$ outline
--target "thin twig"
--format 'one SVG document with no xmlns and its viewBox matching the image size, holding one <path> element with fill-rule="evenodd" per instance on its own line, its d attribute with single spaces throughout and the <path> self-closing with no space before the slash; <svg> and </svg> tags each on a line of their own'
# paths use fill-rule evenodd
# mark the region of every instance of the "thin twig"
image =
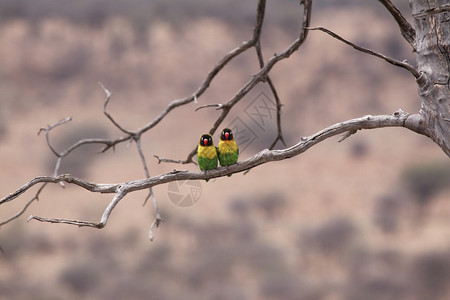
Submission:
<svg viewBox="0 0 450 300">
<path fill-rule="evenodd" d="M 149 192 L 147 196 L 144 201 L 143 205 L 144 207 L 148 200 L 151 196 L 154 207 L 155 219 L 151 226 L 149 230 L 149 238 L 152 242 L 153 240 L 153 235 L 152 230 L 155 224 L 158 228 L 162 219 L 159 212 L 159 207 L 154 193 L 152 187 L 149 187 Z M 146 178 L 150 178 L 150 174 L 148 170 L 146 161 L 145 156 L 143 153 L 141 144 L 141 140 L 140 136 L 139 136 L 135 138 L 139 155 L 141 159 L 142 164 L 143 164 L 146 175 Z"/>
<path fill-rule="evenodd" d="M 216 107 L 216 110 L 222 109 L 223 108 L 223 104 L 205 104 L 207 105 L 202 105 L 196 108 L 195 111 L 197 111 L 204 108 L 211 107 Z"/>
<path fill-rule="evenodd" d="M 48 125 L 47 127 L 43 127 L 39 129 L 38 133 L 37 133 L 38 135 L 43 131 L 47 132 L 58 126 L 62 125 L 72 120 L 71 117 L 66 117 L 66 118 L 61 120 L 57 122 L 52 125 Z"/>
<path fill-rule="evenodd" d="M 141 162 L 143 166 L 146 177 L 149 178 L 150 176 L 146 161 L 145 156 L 143 153 L 141 145 L 141 140 L 140 136 L 139 136 L 135 138 L 136 143 L 139 156 L 141 160 Z"/>
<path fill-rule="evenodd" d="M 53 176 L 57 176 L 59 171 L 60 165 L 63 157 L 66 155 L 65 152 L 59 152 L 51 145 L 49 134 L 51 130 L 72 120 L 70 116 L 66 118 L 61 120 L 52 125 L 48 125 L 47 127 L 40 128 L 39 132 L 38 130 L 38 136 L 43 130 L 45 133 L 46 141 L 48 146 L 53 153 L 57 156 L 57 160 L 55 166 L 53 174 Z M 65 187 L 64 183 L 60 182 L 61 187 Z"/>
<path fill-rule="evenodd" d="M 286 143 L 285 142 L 282 134 L 281 121 L 281 109 L 282 105 L 280 100 L 276 89 L 269 75 L 267 75 L 266 80 L 276 101 L 277 113 L 277 135 L 272 143 L 269 147 L 268 149 L 271 150 L 273 149 L 278 141 L 281 140 L 284 146 L 286 147 Z M 262 54 L 261 43 L 262 42 L 258 41 L 255 46 L 255 48 L 260 66 L 260 68 L 263 68 L 265 64 L 264 59 Z M 247 170 L 243 173 L 245 175 L 249 173 L 251 169 Z"/>
<path fill-rule="evenodd" d="M 160 156 L 156 155 L 152 155 L 158 160 L 158 163 L 164 162 L 167 163 L 186 164 L 192 163 L 195 164 L 197 163 L 193 161 L 180 160 L 176 160 L 164 158 Z"/>
<path fill-rule="evenodd" d="M 134 134 L 132 132 L 125 129 L 112 118 L 112 117 L 107 111 L 107 107 L 110 101 L 112 95 L 110 91 L 106 89 L 104 85 L 100 82 L 98 82 L 98 83 L 105 93 L 106 95 L 106 99 L 104 103 L 104 108 L 103 110 L 105 115 L 118 129 L 127 134 L 132 135 Z"/>
<path fill-rule="evenodd" d="M 57 122 L 52 125 L 47 125 L 49 126 L 40 128 L 37 134 L 40 135 L 41 132 L 45 132 L 45 136 L 46 138 L 47 144 L 50 149 L 55 155 L 55 156 L 60 157 L 62 156 L 52 145 L 50 141 L 49 134 L 50 131 L 56 127 L 57 127 L 66 123 L 72 120 L 71 117 L 67 117 L 67 118 L 61 120 Z"/>
<path fill-rule="evenodd" d="M 414 27 L 407 21 L 396 6 L 389 0 L 378 0 L 391 14 L 399 26 L 402 35 L 406 40 L 412 47 L 414 52 L 416 52 L 416 44 L 415 37 L 416 35 Z"/>
<path fill-rule="evenodd" d="M 120 201 L 120 200 L 124 198 L 128 192 L 126 188 L 121 184 L 122 185 L 117 186 L 116 193 L 114 197 L 108 206 L 105 210 L 102 216 L 101 220 L 99 224 L 101 227 L 99 228 L 101 228 L 105 227 L 110 216 L 113 210 Z"/>
<path fill-rule="evenodd" d="M 405 61 L 399 61 L 390 57 L 366 48 L 357 45 L 345 39 L 333 32 L 323 27 L 318 26 L 320 27 L 308 28 L 310 30 L 318 30 L 324 32 L 337 39 L 352 47 L 357 50 L 377 57 L 382 59 L 393 65 L 403 68 L 409 71 L 416 79 L 420 77 L 421 73 L 411 65 Z"/>
<path fill-rule="evenodd" d="M 279 140 L 282 141 L 283 144 L 286 148 L 286 144 L 285 142 L 282 134 L 281 121 L 281 108 L 282 106 L 281 101 L 278 95 L 278 93 L 269 75 L 268 74 L 266 79 L 269 86 L 271 90 L 276 102 L 277 112 L 277 135 L 274 141 L 269 147 L 271 151 Z M 260 68 L 263 68 L 265 64 L 264 59 L 262 53 L 260 40 L 255 46 L 260 66 Z"/>
<path fill-rule="evenodd" d="M 159 214 L 158 213 L 155 219 L 152 223 L 149 230 L 149 240 L 152 241 L 154 240 L 153 230 L 156 225 L 156 227 L 157 229 L 160 225 L 162 221 L 162 220 Z"/>
<path fill-rule="evenodd" d="M 141 161 L 142 165 L 143 165 L 146 176 L 146 178 L 150 178 L 150 174 L 148 170 L 146 159 L 144 154 L 142 150 L 141 144 L 141 140 L 140 136 L 139 136 L 135 138 L 135 139 L 137 146 L 138 151 Z M 144 205 L 145 205 L 149 198 L 152 197 L 153 199 L 154 206 L 156 215 L 159 215 L 158 207 L 157 203 L 156 198 L 151 187 L 150 186 L 148 196 L 145 198 L 143 206 Z"/>
<path fill-rule="evenodd" d="M 44 183 L 38 190 L 33 198 L 30 199 L 22 209 L 22 210 L 15 215 L 2 222 L 0 222 L 0 227 L 1 227 L 6 224 L 7 224 L 23 215 L 24 213 L 27 209 L 34 201 L 38 201 L 39 200 L 39 196 L 42 191 L 48 183 Z"/>
<path fill-rule="evenodd" d="M 96 223 L 85 221 L 70 220 L 66 219 L 54 218 L 48 218 L 37 216 L 32 215 L 27 219 L 27 223 L 28 222 L 32 220 L 36 220 L 41 222 L 54 223 L 62 224 L 75 225 L 79 227 L 91 227 L 100 229 L 104 227 L 100 223 Z"/>
<path fill-rule="evenodd" d="M 357 130 L 355 129 L 350 131 L 349 131 L 345 134 L 342 136 L 341 137 L 338 141 L 338 142 L 342 142 L 343 141 L 349 137 L 357 132 Z"/>
</svg>

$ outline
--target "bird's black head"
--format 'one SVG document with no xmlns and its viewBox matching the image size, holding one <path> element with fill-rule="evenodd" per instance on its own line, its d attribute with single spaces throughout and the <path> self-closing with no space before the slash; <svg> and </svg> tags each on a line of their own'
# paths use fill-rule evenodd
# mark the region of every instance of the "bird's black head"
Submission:
<svg viewBox="0 0 450 300">
<path fill-rule="evenodd" d="M 202 134 L 201 138 L 200 139 L 199 144 L 202 146 L 212 146 L 213 144 L 212 136 L 209 134 Z"/>
<path fill-rule="evenodd" d="M 229 141 L 233 140 L 234 137 L 233 136 L 232 130 L 228 128 L 224 128 L 222 131 L 220 138 L 222 140 L 231 140 Z"/>
</svg>

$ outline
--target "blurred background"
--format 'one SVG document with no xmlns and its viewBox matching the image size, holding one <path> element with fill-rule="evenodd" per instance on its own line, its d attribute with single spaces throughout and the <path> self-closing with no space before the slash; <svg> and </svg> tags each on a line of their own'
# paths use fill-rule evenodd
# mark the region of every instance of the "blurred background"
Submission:
<svg viewBox="0 0 450 300">
<path fill-rule="evenodd" d="M 0 228 L 0 299 L 405 299 L 448 299 L 450 295 L 450 164 L 447 156 L 430 140 L 400 127 L 358 132 L 339 144 L 334 137 L 291 159 L 263 165 L 248 173 L 204 182 L 181 182 L 154 187 L 163 220 L 162 226 L 154 231 L 155 241 L 148 241 L 148 230 L 155 217 L 151 203 L 143 206 L 147 191 L 130 194 L 114 209 L 107 227 L 100 230 L 26 220 L 29 214 L 97 222 L 113 195 L 92 194 L 73 186 L 49 185 L 21 218 Z M 152 0 L 0 0 L 0 193 L 2 198 L 36 176 L 53 174 L 56 159 L 37 130 L 71 115 L 72 121 L 50 132 L 51 142 L 60 152 L 81 138 L 115 138 L 122 135 L 103 115 L 104 94 L 97 82 L 101 82 L 113 93 L 109 111 L 123 127 L 134 130 L 154 119 L 172 100 L 192 95 L 221 57 L 251 37 L 257 1 Z M 310 32 L 306 43 L 288 59 L 277 64 L 270 74 L 283 103 L 282 126 L 287 146 L 334 123 L 370 114 L 388 114 L 400 109 L 414 114 L 421 108 L 414 78 L 406 71 L 359 52 L 320 32 Z M 196 165 L 159 164 L 153 155 L 185 160 L 202 133 L 208 131 L 220 113 L 213 108 L 194 112 L 198 105 L 227 102 L 259 68 L 255 51 L 251 49 L 226 66 L 199 101 L 174 110 L 141 140 L 151 176 L 177 169 L 198 170 Z M 318 0 L 313 3 L 312 26 L 323 26 L 358 44 L 401 60 L 416 61 L 389 13 L 375 0 Z M 98 155 L 101 146 L 81 147 L 62 162 L 60 171 L 98 183 L 116 183 L 145 177 L 135 145 L 120 144 L 113 150 Z M 237 128 L 242 160 L 269 146 L 276 135 L 276 118 L 273 111 L 274 99 L 266 84 L 261 83 L 238 104 L 222 125 Z M 297 37 L 301 13 L 297 1 L 268 1 L 262 41 L 265 60 L 286 48 Z M 0 222 L 19 212 L 37 191 L 37 187 L 0 209 Z M 393 1 L 411 22 L 408 1 Z"/>
</svg>

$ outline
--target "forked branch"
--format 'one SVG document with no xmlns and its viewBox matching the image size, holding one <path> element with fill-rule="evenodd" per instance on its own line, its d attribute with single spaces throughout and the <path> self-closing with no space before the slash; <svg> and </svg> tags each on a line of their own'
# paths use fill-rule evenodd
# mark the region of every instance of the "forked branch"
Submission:
<svg viewBox="0 0 450 300">
<path fill-rule="evenodd" d="M 148 178 L 127 182 L 112 184 L 101 184 L 89 182 L 69 175 L 49 176 L 37 177 L 28 182 L 21 188 L 0 200 L 0 205 L 13 200 L 24 193 L 35 185 L 42 183 L 56 183 L 63 182 L 76 185 L 88 191 L 96 193 L 114 193 L 115 195 L 107 207 L 98 223 L 93 222 L 31 216 L 29 220 L 34 219 L 43 222 L 58 223 L 99 228 L 105 227 L 112 212 L 116 206 L 128 193 L 151 188 L 158 185 L 179 180 L 203 180 L 221 177 L 236 173 L 242 172 L 269 162 L 282 160 L 291 158 L 301 154 L 310 148 L 327 139 L 347 132 L 354 133 L 359 130 L 389 127 L 404 127 L 417 132 L 421 133 L 421 119 L 420 115 L 411 115 L 400 110 L 391 115 L 371 116 L 366 116 L 335 124 L 316 133 L 310 136 L 301 138 L 299 142 L 293 146 L 279 150 L 272 150 L 266 149 L 259 152 L 249 158 L 228 167 L 222 167 L 205 172 L 195 172 L 184 170 L 174 170 L 168 173 Z M 152 227 L 158 224 L 157 220 Z M 149 236 L 152 238 L 151 230 Z"/>
<path fill-rule="evenodd" d="M 273 67 L 279 62 L 290 57 L 295 52 L 296 52 L 305 41 L 308 34 L 308 28 L 311 20 L 312 0 L 301 0 L 300 4 L 303 8 L 302 24 L 301 24 L 298 38 L 291 43 L 287 48 L 280 53 L 275 54 L 265 64 L 262 56 L 260 40 L 261 29 L 258 27 L 263 24 L 259 22 L 259 16 L 256 24 L 253 39 L 248 42 L 255 47 L 257 54 L 259 63 L 261 68 L 259 72 L 253 75 L 248 82 L 244 84 L 238 92 L 225 104 L 216 104 L 202 107 L 220 107 L 222 112 L 209 131 L 210 134 L 214 134 L 218 128 L 226 118 L 233 107 L 238 103 L 260 82 L 268 81 L 269 85 L 277 103 L 277 124 L 278 134 L 271 146 L 272 149 L 278 141 L 282 141 L 284 145 L 285 143 L 282 135 L 280 114 L 282 105 L 275 88 L 269 76 L 269 74 Z M 180 163 L 186 163 L 193 162 L 193 158 L 197 152 L 195 148 L 188 154 L 188 158 Z M 261 3 L 266 1 L 260 1 L 260 5 L 257 7 L 259 12 L 261 8 Z M 264 10 L 257 14 L 263 17 L 264 15 Z M 168 160 L 171 162 L 179 162 L 176 160 Z"/>
</svg>

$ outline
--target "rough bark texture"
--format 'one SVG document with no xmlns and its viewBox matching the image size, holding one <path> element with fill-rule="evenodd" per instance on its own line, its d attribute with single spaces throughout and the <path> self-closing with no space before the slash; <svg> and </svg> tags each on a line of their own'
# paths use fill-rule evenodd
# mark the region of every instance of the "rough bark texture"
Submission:
<svg viewBox="0 0 450 300">
<path fill-rule="evenodd" d="M 449 51 L 450 37 L 450 2 L 447 0 L 410 0 L 413 16 L 415 20 L 415 24 L 417 51 L 417 56 L 418 70 L 423 74 L 417 81 L 422 104 L 420 113 L 423 118 L 425 128 L 424 133 L 435 141 L 450 158 L 450 55 Z"/>
</svg>

